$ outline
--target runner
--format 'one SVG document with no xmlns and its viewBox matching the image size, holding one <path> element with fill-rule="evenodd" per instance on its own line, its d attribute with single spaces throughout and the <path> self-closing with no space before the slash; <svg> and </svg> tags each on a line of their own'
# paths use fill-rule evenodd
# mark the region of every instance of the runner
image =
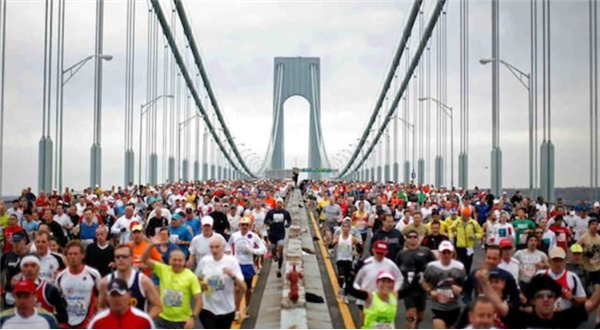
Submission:
<svg viewBox="0 0 600 330">
<path fill-rule="evenodd" d="M 399 252 L 396 257 L 395 261 L 402 274 L 404 280 L 400 289 L 400 294 L 404 301 L 406 309 L 407 329 L 416 329 L 422 321 L 426 305 L 426 294 L 421 285 L 420 285 L 423 273 L 427 266 L 427 264 L 436 260 L 435 255 L 426 247 L 419 246 L 419 236 L 417 230 L 410 230 L 407 235 L 406 249 Z"/>
<path fill-rule="evenodd" d="M 59 325 L 54 317 L 43 309 L 35 307 L 35 285 L 30 281 L 24 280 L 16 283 L 13 290 L 15 298 L 15 308 L 8 309 L 0 314 L 0 328 L 5 329 L 59 329 Z"/>
<path fill-rule="evenodd" d="M 67 305 L 68 323 L 70 327 L 81 329 L 87 328 L 89 322 L 95 313 L 96 301 L 101 277 L 97 270 L 83 264 L 85 250 L 82 241 L 74 240 L 69 242 L 65 248 L 68 262 L 68 268 L 63 271 L 57 276 L 56 283 L 65 298 Z"/>
<path fill-rule="evenodd" d="M 156 275 L 160 281 L 160 296 L 163 307 L 162 311 L 157 319 L 157 325 L 159 328 L 180 329 L 190 329 L 194 327 L 195 321 L 198 317 L 202 307 L 201 292 L 200 286 L 196 277 L 190 270 L 185 268 L 185 257 L 182 251 L 178 250 L 172 251 L 169 258 L 169 265 L 151 259 L 150 256 L 156 245 L 163 243 L 161 235 L 156 235 L 148 244 L 142 256 L 142 262 L 146 264 Z"/>
<path fill-rule="evenodd" d="M 278 262 L 278 266 L 277 277 L 281 277 L 281 270 L 283 263 L 283 251 L 286 228 L 290 226 L 292 221 L 291 217 L 288 211 L 284 209 L 284 202 L 282 198 L 278 198 L 274 209 L 269 210 L 265 218 L 265 223 L 268 227 L 268 238 L 271 243 L 271 252 L 274 260 Z"/>
<path fill-rule="evenodd" d="M 36 253 L 40 259 L 41 264 L 40 267 L 40 278 L 54 285 L 57 274 L 65 268 L 65 265 L 62 256 L 49 250 L 49 244 L 50 232 L 40 230 L 36 233 L 34 245 Z"/>
<path fill-rule="evenodd" d="M 89 329 L 112 329 L 110 328 L 121 329 L 127 328 L 134 329 L 155 329 L 154 323 L 151 317 L 142 311 L 130 305 L 132 296 L 125 280 L 119 278 L 115 278 L 110 281 L 105 289 L 107 292 L 107 300 L 109 308 L 97 314 L 90 323 Z"/>
<path fill-rule="evenodd" d="M 12 251 L 2 255 L 0 261 L 1 268 L 0 279 L 3 290 L 2 295 L 3 307 L 6 309 L 14 307 L 14 297 L 12 293 L 12 280 L 20 271 L 20 263 L 26 252 L 26 233 L 17 233 L 11 236 L 12 246 Z"/>
<path fill-rule="evenodd" d="M 200 314 L 200 319 L 205 329 L 229 329 L 235 317 L 236 305 L 234 287 L 238 286 L 240 291 L 244 291 L 247 288 L 241 268 L 237 260 L 232 256 L 224 254 L 225 250 L 226 240 L 221 236 L 216 235 L 210 238 L 209 243 L 211 254 L 205 257 L 200 260 L 196 274 L 202 285 L 203 290 L 202 299 L 202 310 Z"/>
<path fill-rule="evenodd" d="M 565 310 L 573 306 L 573 304 L 584 304 L 587 297 L 584 288 L 577 275 L 567 270 L 566 269 L 566 253 L 561 247 L 555 247 L 549 252 L 550 268 L 544 271 L 537 272 L 540 274 L 544 274 L 549 276 L 561 286 L 562 292 L 556 303 L 557 308 L 561 310 Z"/>
<path fill-rule="evenodd" d="M 577 243 L 583 247 L 583 262 L 584 268 L 587 272 L 589 281 L 591 285 L 600 284 L 600 235 L 598 235 L 598 220 L 594 218 L 591 218 L 588 224 L 588 233 L 582 233 L 582 236 Z"/>
<path fill-rule="evenodd" d="M 249 230 L 252 224 L 251 218 L 246 217 L 242 217 L 239 222 L 240 230 L 232 234 L 228 243 L 231 247 L 232 254 L 235 256 L 240 266 L 246 285 L 245 295 L 246 311 L 244 311 L 244 315 L 248 315 L 247 310 L 249 306 L 252 295 L 252 281 L 255 275 L 254 262 L 254 257 L 263 255 L 267 250 L 262 239 L 255 233 Z M 236 298 L 236 305 L 239 309 L 239 303 L 241 300 L 241 295 Z M 238 320 L 240 315 L 235 315 Z"/>
<path fill-rule="evenodd" d="M 355 289 L 350 286 L 350 293 L 357 298 L 365 301 L 364 310 L 364 321 L 362 329 L 394 329 L 395 327 L 398 299 L 398 294 L 395 288 L 397 282 L 392 273 L 386 272 L 380 272 L 376 278 L 376 291 L 367 291 Z"/>
<path fill-rule="evenodd" d="M 351 228 L 352 220 L 347 218 L 343 222 L 341 228 L 341 234 L 337 235 L 333 238 L 332 246 L 336 248 L 336 257 L 335 257 L 338 276 L 338 284 L 340 288 L 340 296 L 348 288 L 352 286 L 353 277 L 352 274 L 354 257 L 357 252 L 356 247 L 358 239 L 351 234 Z M 347 303 L 345 295 L 343 300 Z"/>
<path fill-rule="evenodd" d="M 547 275 L 536 275 L 532 280 L 529 287 L 525 292 L 533 307 L 533 313 L 524 312 L 503 302 L 501 298 L 494 290 L 490 284 L 489 277 L 489 270 L 483 269 L 477 272 L 477 277 L 482 286 L 485 295 L 493 304 L 507 326 L 514 329 L 525 328 L 569 329 L 578 327 L 588 319 L 589 313 L 595 310 L 600 303 L 600 285 L 595 286 L 594 295 L 583 304 L 575 306 L 571 308 L 556 312 L 555 307 L 556 299 L 561 296 L 562 292 L 560 285 Z"/>
<path fill-rule="evenodd" d="M 547 255 L 537 249 L 538 238 L 534 235 L 529 235 L 526 241 L 527 245 L 527 249 L 517 251 L 514 256 L 515 259 L 519 261 L 519 278 L 518 278 L 520 290 L 526 291 L 527 287 L 531 280 L 539 270 L 546 269 L 548 265 L 548 260 Z"/>
<path fill-rule="evenodd" d="M 458 320 L 460 313 L 460 307 L 459 303 L 462 292 L 462 286 L 466 277 L 465 266 L 460 262 L 453 259 L 454 251 L 453 245 L 449 242 L 445 242 L 440 245 L 440 260 L 432 262 L 428 264 L 423 275 L 423 280 L 422 284 L 423 288 L 431 298 L 432 303 L 433 321 L 433 325 L 435 329 L 446 329 L 452 327 Z"/>
<path fill-rule="evenodd" d="M 127 286 L 127 290 L 131 298 L 130 305 L 149 314 L 152 319 L 157 318 L 162 310 L 162 305 L 158 291 L 149 277 L 138 271 L 133 269 L 132 248 L 127 245 L 119 245 L 115 250 L 114 262 L 116 271 L 109 274 L 102 279 L 100 285 L 98 304 L 98 309 L 103 310 L 107 308 L 108 292 L 109 285 L 113 279 L 121 279 L 125 280 Z"/>
<path fill-rule="evenodd" d="M 58 322 L 66 327 L 68 319 L 67 310 L 67 303 L 63 297 L 58 287 L 40 278 L 39 275 L 41 264 L 39 257 L 32 254 L 24 256 L 20 263 L 21 273 L 15 277 L 15 281 L 24 280 L 30 281 L 35 284 L 36 302 L 36 307 L 42 308 L 55 316 Z"/>
</svg>

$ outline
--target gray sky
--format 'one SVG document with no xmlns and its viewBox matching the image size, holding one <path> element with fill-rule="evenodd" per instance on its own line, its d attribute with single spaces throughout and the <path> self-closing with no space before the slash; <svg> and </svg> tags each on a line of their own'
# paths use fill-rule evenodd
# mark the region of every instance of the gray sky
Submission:
<svg viewBox="0 0 600 330">
<path fill-rule="evenodd" d="M 412 1 L 262 1 L 188 1 L 187 6 L 211 81 L 233 136 L 261 155 L 266 151 L 272 122 L 273 58 L 277 56 L 316 56 L 321 58 L 321 103 L 323 135 L 328 154 L 332 157 L 359 137 L 371 113 L 402 31 Z M 26 186 L 37 187 L 37 164 L 38 144 L 41 134 L 44 16 L 44 1 L 9 1 L 7 27 L 6 105 L 4 141 L 4 194 L 11 194 Z M 589 180 L 589 146 L 588 1 L 552 1 L 552 103 L 553 139 L 556 149 L 556 186 L 588 185 Z M 126 1 L 108 0 L 105 7 L 105 53 L 113 55 L 115 59 L 104 66 L 103 123 L 103 185 L 123 184 L 123 140 Z M 472 185 L 488 186 L 491 142 L 491 66 L 480 66 L 478 59 L 491 56 L 490 1 L 472 1 L 471 6 L 471 45 L 470 54 L 471 110 L 470 181 Z M 89 184 L 89 163 L 92 137 L 93 89 L 93 66 L 90 62 L 65 88 L 64 184 L 79 189 Z M 524 187 L 528 185 L 527 110 L 527 92 L 506 70 L 501 69 L 501 145 L 504 152 L 504 187 Z M 529 1 L 501 1 L 501 58 L 528 72 L 529 68 Z M 67 1 L 65 67 L 94 52 L 95 0 Z M 306 166 L 308 149 L 308 103 L 300 98 L 292 98 L 285 103 L 287 165 Z M 448 11 L 448 104 L 459 110 L 459 2 L 450 0 Z M 134 144 L 137 150 L 138 108 L 145 100 L 147 3 L 141 0 L 137 4 L 135 119 L 136 130 Z M 426 0 L 425 15 L 427 21 L 433 2 Z M 171 10 L 171 1 L 162 2 L 164 10 Z M 162 161 L 159 161 L 159 179 L 162 179 Z M 160 160 L 162 143 L 159 137 L 158 146 Z M 458 119 L 455 139 L 458 144 Z"/>
</svg>

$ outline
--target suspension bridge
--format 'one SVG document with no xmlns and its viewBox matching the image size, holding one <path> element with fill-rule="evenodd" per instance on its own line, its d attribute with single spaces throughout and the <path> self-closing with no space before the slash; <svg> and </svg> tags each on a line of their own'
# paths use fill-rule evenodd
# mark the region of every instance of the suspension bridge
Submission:
<svg viewBox="0 0 600 330">
<path fill-rule="evenodd" d="M 527 90 L 527 136 L 520 143 L 527 147 L 528 157 L 520 164 L 527 167 L 529 193 L 551 202 L 555 201 L 557 151 L 553 134 L 562 123 L 553 121 L 552 83 L 553 53 L 565 41 L 551 38 L 555 31 L 564 27 L 552 25 L 552 0 L 531 0 L 529 10 L 529 44 L 529 68 L 518 67 L 505 60 L 500 50 L 500 0 L 490 0 L 489 56 L 473 59 L 471 1 L 415 0 L 410 2 L 400 37 L 380 89 L 374 96 L 374 107 L 364 110 L 368 119 L 348 148 L 332 156 L 322 127 L 322 92 L 328 89 L 321 83 L 322 63 L 320 57 L 279 56 L 272 59 L 273 106 L 271 124 L 259 129 L 270 130 L 266 151 L 262 156 L 244 146 L 228 124 L 236 120 L 231 110 L 227 119 L 209 74 L 192 21 L 193 15 L 183 0 L 126 1 L 125 45 L 118 55 L 105 51 L 104 42 L 106 25 L 123 18 L 105 14 L 105 0 L 96 0 L 95 52 L 70 66 L 65 65 L 66 14 L 73 1 L 47 0 L 33 3 L 39 8 L 44 7 L 43 70 L 36 78 L 42 80 L 41 133 L 38 140 L 16 141 L 5 135 L 5 112 L 19 110 L 5 107 L 5 100 L 19 81 L 5 79 L 5 72 L 12 64 L 6 60 L 11 44 L 9 18 L 20 14 L 10 10 L 14 2 L 2 0 L 0 6 L 0 196 L 5 195 L 2 177 L 21 175 L 37 177 L 37 190 L 48 192 L 66 188 L 64 159 L 69 157 L 69 150 L 64 150 L 64 90 L 87 63 L 94 63 L 93 122 L 93 140 L 89 150 L 89 186 L 145 184 L 156 185 L 180 181 L 230 180 L 290 177 L 292 168 L 285 160 L 285 101 L 297 95 L 309 103 L 309 132 L 307 178 L 380 182 L 413 183 L 438 187 L 474 188 L 469 176 L 473 167 L 482 167 L 470 158 L 473 126 L 482 124 L 471 121 L 471 67 L 486 64 L 491 70 L 491 129 L 492 143 L 489 154 L 489 186 L 493 195 L 500 196 L 504 189 L 504 166 L 501 140 L 500 71 L 506 70 Z M 294 238 L 306 253 L 297 257 L 304 259 L 306 290 L 322 294 L 326 304 L 306 303 L 292 314 L 285 308 L 287 280 L 274 277 L 269 263 L 257 281 L 251 314 L 240 326 L 245 328 L 266 327 L 352 328 L 358 324 L 357 314 L 337 299 L 335 275 L 325 247 L 311 237 L 319 235 L 313 214 L 304 209 L 300 194 L 293 194 L 287 203 L 300 230 Z M 588 112 L 589 122 L 581 125 L 580 134 L 590 149 L 577 162 L 589 161 L 589 173 L 581 173 L 598 201 L 599 157 L 598 1 L 589 0 L 588 16 L 579 18 L 587 28 L 579 33 L 589 35 L 587 60 L 579 63 L 589 89 L 589 108 L 568 110 Z M 7 173 L 5 146 L 26 144 L 38 145 L 37 173 Z M 103 155 L 103 141 L 107 135 L 123 138 L 122 182 L 107 182 L 102 178 L 103 166 L 108 161 Z M 124 132 L 103 126 L 103 101 L 115 87 L 124 91 L 123 114 Z M 121 86 L 103 85 L 103 69 L 112 61 L 125 61 Z M 144 46 L 146 51 L 146 64 L 135 60 L 136 48 Z M 450 105 L 450 90 L 458 90 L 460 105 Z M 459 48 L 458 62 L 449 63 L 449 49 Z M 459 44 L 448 45 L 448 32 L 459 34 Z M 145 96 L 136 95 L 136 86 L 146 86 Z M 458 77 L 449 77 L 449 68 L 458 67 Z M 458 26 L 447 24 L 451 15 L 457 18 Z M 138 6 L 147 6 L 147 14 L 142 17 Z M 356 127 L 353 118 L 340 118 Z"/>
</svg>

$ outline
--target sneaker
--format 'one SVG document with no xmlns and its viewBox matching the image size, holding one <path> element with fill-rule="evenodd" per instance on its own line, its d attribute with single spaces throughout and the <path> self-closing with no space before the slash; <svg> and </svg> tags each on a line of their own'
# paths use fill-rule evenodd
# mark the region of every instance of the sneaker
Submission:
<svg viewBox="0 0 600 330">
<path fill-rule="evenodd" d="M 279 269 L 277 272 L 277 277 L 280 278 L 282 277 L 281 271 Z"/>
<path fill-rule="evenodd" d="M 239 322 L 241 318 L 240 313 L 239 311 L 235 311 L 235 316 L 234 320 Z"/>
<path fill-rule="evenodd" d="M 343 299 L 344 304 L 348 305 L 349 303 L 348 297 L 346 296 L 344 296 Z"/>
</svg>

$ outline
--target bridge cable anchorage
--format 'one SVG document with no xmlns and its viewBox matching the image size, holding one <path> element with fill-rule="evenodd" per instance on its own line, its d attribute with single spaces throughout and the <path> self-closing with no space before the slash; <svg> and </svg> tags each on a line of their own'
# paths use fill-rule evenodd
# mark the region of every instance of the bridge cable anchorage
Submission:
<svg viewBox="0 0 600 330">
<path fill-rule="evenodd" d="M 382 89 L 380 93 L 374 109 L 366 127 L 352 155 L 345 166 L 338 175 L 338 178 L 342 178 L 351 167 L 361 151 L 370 135 L 370 132 L 382 106 L 386 95 L 390 87 L 401 58 L 404 54 L 407 43 L 423 2 L 423 0 L 414 0 L 412 8 L 408 20 L 406 24 L 399 44 L 396 50 L 391 66 L 389 70 Z M 360 167 L 364 161 L 369 155 L 371 151 L 365 154 L 367 155 L 363 155 L 362 160 L 356 167 Z M 445 0 L 437 0 L 440 1 L 445 2 Z"/>
<path fill-rule="evenodd" d="M 366 153 L 359 162 L 357 166 L 361 166 L 366 160 L 375 147 L 393 115 L 393 109 L 397 106 L 401 99 L 419 62 L 419 61 L 436 25 L 444 7 L 446 0 L 438 0 L 435 7 L 432 15 L 427 25 L 426 29 L 413 58 L 412 58 L 409 70 L 402 81 L 400 89 L 397 93 L 392 104 L 391 108 L 386 115 L 383 124 L 377 132 Z M 364 144 L 362 139 L 349 162 L 338 176 L 339 179 L 347 172 L 360 150 Z M 418 13 L 418 7 L 415 14 L 415 15 L 408 20 L 414 23 L 414 22 Z M 379 109 L 379 106 L 374 113 L 376 117 Z M 363 135 L 364 139 L 364 135 L 370 133 L 367 131 Z M 374 119 L 372 115 L 371 119 Z"/>
<path fill-rule="evenodd" d="M 199 94 L 196 89 L 194 82 L 188 71 L 181 53 L 174 38 L 161 6 L 158 0 L 150 0 L 152 7 L 164 34 L 168 41 L 172 53 L 184 79 L 191 96 L 200 114 L 219 148 L 225 157 L 239 173 L 244 173 L 250 177 L 256 178 L 243 159 L 234 142 L 225 123 L 213 92 L 208 78 L 200 57 L 197 45 L 191 31 L 191 29 L 182 1 L 174 0 L 176 9 L 179 15 L 183 30 L 189 44 L 195 62 L 201 75 L 203 82 L 223 131 L 232 150 L 240 165 L 240 168 L 236 165 L 233 158 L 227 150 L 224 144 L 218 136 L 217 128 L 212 124 L 208 118 L 206 109 L 201 100 Z"/>
</svg>

